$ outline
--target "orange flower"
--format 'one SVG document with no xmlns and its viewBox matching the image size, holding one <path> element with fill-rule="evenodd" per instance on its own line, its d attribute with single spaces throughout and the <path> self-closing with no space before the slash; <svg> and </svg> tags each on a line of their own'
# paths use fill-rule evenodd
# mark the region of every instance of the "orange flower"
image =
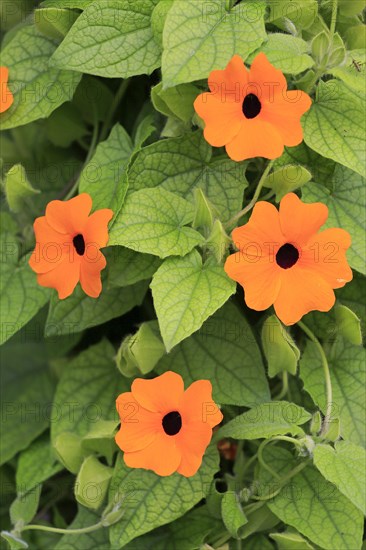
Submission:
<svg viewBox="0 0 366 550">
<path fill-rule="evenodd" d="M 36 239 L 36 246 L 29 260 L 29 265 L 37 274 L 38 283 L 42 286 L 57 289 L 60 300 L 71 295 L 79 281 L 84 291 L 88 296 L 96 298 L 100 295 L 102 288 L 100 273 L 106 265 L 106 259 L 99 249 L 106 246 L 108 241 L 108 224 L 114 214 L 111 209 L 98 210 L 89 216 L 92 206 L 92 199 L 88 194 L 83 193 L 67 201 L 53 200 L 47 206 L 45 216 L 37 218 L 34 223 L 34 228 Z"/>
<path fill-rule="evenodd" d="M 249 222 L 233 231 L 233 240 L 239 251 L 226 259 L 225 270 L 229 277 L 241 284 L 245 290 L 245 300 L 248 307 L 258 311 L 267 309 L 273 304 L 277 315 L 284 324 L 289 325 L 296 323 L 305 314 L 314 310 L 329 311 L 335 303 L 334 289 L 341 288 L 352 279 L 352 272 L 347 262 L 345 253 L 352 243 L 349 233 L 342 229 L 334 228 L 318 232 L 328 217 L 328 207 L 321 203 L 305 204 L 293 193 L 289 193 L 281 200 L 279 211 L 271 203 L 262 201 L 255 205 Z"/>
<path fill-rule="evenodd" d="M 225 70 L 218 70 L 211 72 L 208 82 L 211 92 L 199 95 L 194 102 L 195 111 L 205 122 L 204 136 L 208 143 L 217 147 L 225 146 L 227 153 L 232 160 L 239 161 L 257 156 L 273 159 L 281 156 L 285 146 L 295 146 L 302 142 L 303 136 L 300 118 L 311 107 L 311 99 L 306 93 L 296 90 L 287 92 L 287 82 L 282 72 L 271 65 L 264 53 L 260 53 L 255 58 L 249 71 L 240 56 L 235 55 L 228 64 Z"/>
<path fill-rule="evenodd" d="M 128 467 L 149 469 L 161 476 L 167 476 L 177 472 L 187 477 L 193 476 L 200 467 L 203 455 L 212 437 L 212 428 L 221 422 L 223 417 L 219 409 L 212 400 L 212 384 L 207 380 L 200 380 L 193 383 L 184 392 L 184 384 L 181 376 L 173 372 L 169 371 L 154 379 L 135 379 L 129 392 L 121 394 L 117 399 L 116 404 L 121 420 L 121 427 L 116 436 L 116 443 L 124 452 L 125 463 Z"/>
<path fill-rule="evenodd" d="M 0 113 L 7 111 L 11 106 L 14 100 L 13 95 L 8 86 L 8 76 L 9 72 L 7 67 L 3 66 L 0 66 Z"/>
</svg>

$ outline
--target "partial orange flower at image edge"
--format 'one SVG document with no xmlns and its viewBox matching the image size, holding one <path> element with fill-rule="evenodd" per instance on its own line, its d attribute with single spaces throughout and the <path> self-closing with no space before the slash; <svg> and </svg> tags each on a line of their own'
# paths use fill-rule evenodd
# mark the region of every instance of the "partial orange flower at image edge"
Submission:
<svg viewBox="0 0 366 550">
<path fill-rule="evenodd" d="M 13 103 L 14 99 L 13 95 L 8 86 L 9 71 L 7 67 L 3 66 L 0 66 L 0 114 L 6 111 L 10 108 Z"/>
</svg>

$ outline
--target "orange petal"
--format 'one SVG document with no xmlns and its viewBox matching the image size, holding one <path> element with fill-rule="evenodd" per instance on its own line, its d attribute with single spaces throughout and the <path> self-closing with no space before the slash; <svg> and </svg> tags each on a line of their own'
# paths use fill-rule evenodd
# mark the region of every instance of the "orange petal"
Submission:
<svg viewBox="0 0 366 550">
<path fill-rule="evenodd" d="M 47 221 L 56 231 L 74 236 L 83 232 L 90 212 L 92 207 L 92 200 L 89 194 L 83 193 L 67 201 L 54 200 L 49 203 L 46 208 L 46 215 Z"/>
<path fill-rule="evenodd" d="M 287 82 L 282 72 L 274 67 L 269 61 L 264 53 L 260 52 L 254 59 L 250 68 L 249 77 L 249 83 L 253 83 L 253 88 L 252 93 L 255 93 L 254 85 L 258 90 L 257 94 L 261 102 L 272 102 L 274 98 L 284 93 L 287 89 Z"/>
<path fill-rule="evenodd" d="M 180 408 L 180 412 L 182 416 L 182 422 L 183 426 L 187 423 L 207 423 L 211 428 L 222 422 L 223 416 L 219 408 L 212 399 L 212 383 L 208 380 L 199 380 L 192 383 L 184 393 Z"/>
<path fill-rule="evenodd" d="M 273 256 L 274 245 L 281 246 L 285 241 L 281 228 L 279 220 L 279 213 L 276 207 L 271 203 L 264 201 L 258 201 L 255 205 L 248 223 L 235 229 L 232 233 L 232 238 L 234 243 L 237 248 L 245 252 L 249 256 L 257 256 L 261 257 L 269 255 Z"/>
<path fill-rule="evenodd" d="M 169 436 L 163 433 L 157 436 L 147 447 L 139 451 L 124 453 L 124 460 L 126 465 L 132 468 L 139 468 L 150 469 L 160 476 L 167 476 L 173 474 L 177 469 L 181 461 L 181 453 L 177 446 L 174 436 Z"/>
<path fill-rule="evenodd" d="M 134 452 L 145 448 L 153 442 L 159 433 L 163 433 L 162 424 L 162 415 L 158 413 L 154 413 L 141 407 L 134 398 L 131 392 L 125 392 L 118 397 L 116 401 L 116 405 L 118 413 L 121 419 L 121 426 L 115 438 L 117 444 L 124 452 Z"/>
<path fill-rule="evenodd" d="M 205 93 L 198 96 L 194 103 L 194 107 L 197 113 L 205 122 L 204 136 L 207 142 L 213 146 L 220 147 L 230 142 L 239 131 L 241 127 L 243 116 L 242 114 L 241 103 L 229 102 L 222 101 L 214 95 L 209 93 Z"/>
<path fill-rule="evenodd" d="M 30 267 L 37 273 L 45 273 L 54 269 L 69 255 L 72 245 L 71 237 L 56 231 L 47 223 L 45 215 L 36 219 L 34 223 L 34 229 L 36 240 L 36 246 L 30 258 L 29 263 Z"/>
<path fill-rule="evenodd" d="M 286 146 L 295 146 L 302 142 L 303 138 L 303 130 L 300 122 L 301 116 L 311 107 L 311 98 L 305 93 L 299 90 L 292 90 L 284 93 L 282 97 L 276 96 L 272 102 L 263 102 L 260 117 L 273 125 L 281 135 Z"/>
<path fill-rule="evenodd" d="M 282 137 L 275 127 L 264 120 L 259 116 L 250 120 L 244 118 L 239 133 L 235 136 L 231 142 L 226 145 L 226 151 L 230 158 L 235 161 L 240 161 L 251 158 L 262 157 L 270 159 L 274 159 L 279 157 L 283 154 L 284 146 Z"/>
<path fill-rule="evenodd" d="M 229 277 L 237 282 L 244 288 L 245 294 L 245 301 L 248 307 L 257 311 L 265 310 L 273 304 L 277 297 L 281 287 L 281 270 L 273 258 L 269 255 L 259 257 L 253 262 L 251 257 L 242 252 L 238 252 L 229 256 L 226 261 L 224 268 Z"/>
<path fill-rule="evenodd" d="M 79 280 L 80 274 L 80 261 L 76 256 L 73 262 L 69 257 L 65 256 L 63 261 L 54 269 L 45 273 L 41 273 L 37 275 L 37 280 L 40 285 L 46 287 L 57 289 L 59 299 L 64 299 L 71 295 L 75 288 Z"/>
<path fill-rule="evenodd" d="M 315 235 L 309 240 L 305 249 L 304 249 L 299 263 L 306 268 L 311 269 L 318 274 L 334 289 L 342 287 L 353 278 L 353 273 L 347 262 L 346 251 L 351 246 L 351 238 L 348 232 L 342 229 L 336 228 L 331 228 L 323 231 Z"/>
<path fill-rule="evenodd" d="M 279 319 L 286 325 L 291 325 L 297 322 L 306 314 L 311 311 L 317 310 L 322 312 L 329 311 L 333 306 L 335 302 L 335 295 L 329 284 L 317 273 L 309 269 L 305 269 L 297 264 L 292 268 L 283 270 L 281 288 L 277 298 L 274 303 L 274 309 Z"/>
<path fill-rule="evenodd" d="M 136 401 L 144 408 L 154 412 L 159 412 L 164 415 L 170 412 L 179 411 L 180 404 L 183 397 L 184 389 L 183 380 L 181 376 L 171 371 L 168 371 L 163 374 L 153 379 L 148 380 L 142 379 L 135 379 L 132 385 L 131 390 Z"/>
<path fill-rule="evenodd" d="M 86 244 L 93 243 L 99 248 L 103 248 L 107 245 L 109 236 L 108 233 L 108 224 L 113 216 L 113 211 L 109 209 L 102 209 L 97 211 L 90 215 L 85 225 L 83 232 L 84 239 Z"/>
<path fill-rule="evenodd" d="M 242 59 L 239 55 L 234 55 L 224 70 L 215 70 L 211 72 L 208 78 L 208 84 L 211 92 L 220 99 L 220 101 L 228 102 L 235 101 L 242 101 L 245 93 L 246 84 L 248 83 L 249 72 L 246 68 Z"/>
<path fill-rule="evenodd" d="M 87 295 L 93 298 L 97 298 L 100 294 L 102 290 L 101 271 L 106 267 L 106 260 L 103 254 L 95 247 L 87 246 L 85 250 L 85 254 L 82 256 L 80 272 L 80 281 L 82 288 Z"/>
<path fill-rule="evenodd" d="M 0 70 L 0 113 L 2 113 L 9 109 L 13 102 L 14 98 L 12 93 L 8 86 L 8 81 L 9 71 L 7 67 L 1 65 Z"/>
<path fill-rule="evenodd" d="M 300 247 L 305 245 L 311 236 L 315 234 L 325 222 L 328 216 L 328 210 L 327 206 L 321 203 L 305 204 L 293 193 L 288 193 L 281 201 L 279 210 L 280 216 L 280 222 L 283 233 L 289 243 L 295 243 Z"/>
<path fill-rule="evenodd" d="M 189 477 L 193 476 L 198 470 L 201 465 L 204 453 L 212 438 L 212 430 L 208 423 L 194 423 L 187 426 L 187 429 L 182 429 L 176 437 L 177 445 L 181 453 L 181 461 L 177 470 L 182 475 Z"/>
</svg>

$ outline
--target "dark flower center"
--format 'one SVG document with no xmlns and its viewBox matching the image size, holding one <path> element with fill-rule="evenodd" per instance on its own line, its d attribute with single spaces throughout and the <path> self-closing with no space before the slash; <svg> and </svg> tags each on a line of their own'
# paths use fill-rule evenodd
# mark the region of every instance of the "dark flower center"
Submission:
<svg viewBox="0 0 366 550">
<path fill-rule="evenodd" d="M 248 119 L 252 119 L 256 117 L 261 111 L 261 103 L 258 98 L 255 94 L 250 93 L 245 97 L 242 105 L 242 109 L 244 116 Z"/>
<path fill-rule="evenodd" d="M 279 249 L 276 255 L 276 261 L 279 266 L 284 269 L 291 268 L 298 261 L 299 257 L 299 253 L 297 248 L 290 243 L 286 243 Z"/>
<path fill-rule="evenodd" d="M 176 435 L 181 429 L 182 425 L 182 419 L 180 414 L 178 411 L 174 411 L 165 415 L 162 421 L 163 428 L 166 434 L 170 436 Z"/>
<path fill-rule="evenodd" d="M 84 254 L 85 250 L 85 243 L 84 238 L 82 234 L 77 234 L 73 239 L 73 244 L 78 255 L 82 256 Z"/>
</svg>

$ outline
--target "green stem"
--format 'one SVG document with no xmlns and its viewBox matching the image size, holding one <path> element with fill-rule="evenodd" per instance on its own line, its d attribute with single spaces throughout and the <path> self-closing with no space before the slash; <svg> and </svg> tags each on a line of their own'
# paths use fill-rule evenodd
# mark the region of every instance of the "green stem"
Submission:
<svg viewBox="0 0 366 550">
<path fill-rule="evenodd" d="M 333 37 L 335 33 L 337 19 L 338 7 L 338 0 L 333 0 L 332 11 L 331 21 L 330 28 L 331 39 L 333 40 Z"/>
<path fill-rule="evenodd" d="M 251 497 L 257 501 L 265 501 L 270 500 L 279 494 L 282 489 L 287 483 L 291 479 L 300 472 L 308 465 L 308 461 L 304 462 L 302 462 L 299 464 L 294 468 L 285 476 L 279 479 L 279 483 L 280 487 L 275 491 L 269 495 L 265 497 L 263 497 L 252 495 L 254 496 Z"/>
<path fill-rule="evenodd" d="M 109 130 L 111 125 L 114 114 L 124 96 L 130 82 L 130 77 L 122 81 L 115 95 L 103 125 L 100 137 L 100 141 L 104 141 L 107 136 Z"/>
<path fill-rule="evenodd" d="M 278 401 L 284 398 L 286 395 L 288 391 L 288 373 L 287 371 L 283 371 L 282 376 L 282 388 L 279 394 L 273 398 L 274 401 Z"/>
<path fill-rule="evenodd" d="M 92 138 L 88 151 L 87 155 L 83 164 L 82 170 L 89 162 L 93 155 L 97 145 L 98 141 L 98 134 L 99 126 L 97 113 L 95 109 L 94 114 L 94 124 Z M 77 190 L 79 183 L 79 173 L 75 181 L 72 186 L 69 190 L 63 200 L 67 200 L 73 197 L 73 196 Z"/>
<path fill-rule="evenodd" d="M 311 93 L 314 87 L 318 81 L 323 75 L 325 70 L 325 67 L 321 66 L 316 70 L 314 76 L 304 89 L 304 93 L 305 92 L 309 94 Z"/>
<path fill-rule="evenodd" d="M 104 527 L 102 523 L 98 521 L 98 523 L 88 527 L 76 529 L 66 529 L 51 527 L 40 525 L 32 524 L 24 526 L 21 530 L 21 532 L 28 530 L 37 530 L 50 532 L 54 533 L 65 534 L 69 534 L 74 535 L 92 532 Z"/>
<path fill-rule="evenodd" d="M 302 448 L 302 443 L 298 440 L 292 437 L 283 435 L 273 436 L 272 440 L 277 440 L 286 441 L 292 443 L 300 448 Z"/>
<path fill-rule="evenodd" d="M 332 386 L 331 382 L 330 371 L 328 361 L 323 348 L 319 341 L 311 330 L 300 320 L 297 324 L 316 346 L 320 355 L 322 363 L 325 381 L 327 406 L 326 407 L 326 413 L 324 418 L 320 435 L 323 436 L 327 434 L 332 414 Z"/>
<path fill-rule="evenodd" d="M 272 469 L 265 461 L 263 457 L 263 451 L 266 445 L 272 442 L 272 439 L 267 439 L 262 442 L 259 447 L 257 452 L 258 460 L 263 468 L 268 471 L 271 475 L 273 477 L 279 480 L 280 478 L 279 474 Z"/>
<path fill-rule="evenodd" d="M 256 190 L 252 199 L 248 205 L 234 216 L 225 224 L 225 228 L 231 227 L 236 222 L 253 208 L 257 201 L 260 195 L 262 188 L 269 173 L 275 161 L 276 160 L 271 160 L 268 164 L 261 177 L 258 183 Z"/>
</svg>

